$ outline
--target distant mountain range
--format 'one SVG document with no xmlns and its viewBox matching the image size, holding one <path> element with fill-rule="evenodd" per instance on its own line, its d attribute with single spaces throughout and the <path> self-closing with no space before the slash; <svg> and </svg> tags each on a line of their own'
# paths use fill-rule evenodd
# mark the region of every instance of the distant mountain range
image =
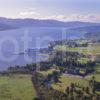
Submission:
<svg viewBox="0 0 100 100">
<path fill-rule="evenodd" d="M 96 34 L 96 35 L 100 35 L 100 23 L 96 23 L 84 22 L 75 21 L 69 22 L 65 22 L 54 20 L 46 20 L 32 19 L 28 18 L 22 19 L 15 19 L 0 17 L 0 31 L 15 29 L 26 27 L 62 27 L 69 28 L 71 30 L 82 31 L 86 32 L 87 35 L 84 35 L 87 37 L 88 35 L 88 37 L 92 35 L 92 36 Z"/>
<path fill-rule="evenodd" d="M 75 28 L 80 27 L 95 26 L 100 25 L 100 23 L 96 23 L 82 22 L 77 21 L 67 22 L 63 22 L 55 20 L 46 20 L 32 19 L 27 18 L 25 19 L 12 19 L 8 18 L 0 17 L 0 22 L 1 24 L 5 24 L 5 27 L 9 27 L 7 26 L 11 27 L 11 26 L 19 28 L 20 27 L 62 27 Z"/>
</svg>

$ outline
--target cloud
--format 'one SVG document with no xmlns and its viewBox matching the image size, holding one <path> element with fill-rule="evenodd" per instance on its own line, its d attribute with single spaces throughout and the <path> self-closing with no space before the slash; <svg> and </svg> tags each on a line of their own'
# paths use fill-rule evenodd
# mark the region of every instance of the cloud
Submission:
<svg viewBox="0 0 100 100">
<path fill-rule="evenodd" d="M 20 15 L 24 16 L 29 15 L 29 16 L 32 15 L 38 15 L 38 13 L 33 11 L 23 11 L 25 12 L 20 12 Z"/>
<path fill-rule="evenodd" d="M 29 9 L 25 11 L 21 11 L 19 14 L 20 17 L 25 18 L 41 19 L 52 19 L 62 21 L 78 21 L 91 22 L 100 22 L 100 15 L 98 14 L 75 14 L 61 15 L 54 15 L 48 16 L 45 14 L 44 16 L 43 14 L 38 12 L 36 8 L 29 8 Z"/>
<path fill-rule="evenodd" d="M 67 16 L 63 15 L 57 15 L 44 17 L 43 19 L 54 19 L 62 21 L 79 21 L 92 22 L 100 22 L 100 15 L 92 14 L 83 14 L 85 15 L 77 14 L 72 14 L 70 15 L 65 15 Z"/>
<path fill-rule="evenodd" d="M 72 20 L 85 21 L 95 22 L 96 21 L 100 21 L 100 15 L 90 14 L 78 15 L 80 14 L 72 14 L 74 15 L 69 15 L 71 16 L 67 17 L 67 19 Z"/>
<path fill-rule="evenodd" d="M 19 16 L 22 17 L 30 17 L 28 18 L 32 17 L 36 17 L 40 15 L 36 10 L 36 8 L 29 8 L 28 10 L 22 11 L 19 13 Z"/>
</svg>

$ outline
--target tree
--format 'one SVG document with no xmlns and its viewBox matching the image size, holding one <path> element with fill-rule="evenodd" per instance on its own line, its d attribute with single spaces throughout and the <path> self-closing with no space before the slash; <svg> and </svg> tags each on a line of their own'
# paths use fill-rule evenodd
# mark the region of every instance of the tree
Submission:
<svg viewBox="0 0 100 100">
<path fill-rule="evenodd" d="M 68 86 L 65 91 L 67 95 L 68 94 L 69 96 L 70 89 Z"/>
<path fill-rule="evenodd" d="M 53 75 L 52 73 L 55 84 L 57 82 L 59 82 L 59 75 L 57 71 L 53 71 Z"/>
<path fill-rule="evenodd" d="M 85 91 L 88 95 L 90 92 L 90 91 L 89 87 L 88 88 L 87 86 Z"/>
</svg>

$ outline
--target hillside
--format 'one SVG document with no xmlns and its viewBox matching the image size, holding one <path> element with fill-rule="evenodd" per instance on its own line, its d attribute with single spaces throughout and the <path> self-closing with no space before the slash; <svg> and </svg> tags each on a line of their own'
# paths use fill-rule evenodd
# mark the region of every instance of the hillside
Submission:
<svg viewBox="0 0 100 100">
<path fill-rule="evenodd" d="M 82 27 L 93 26 L 100 25 L 99 23 L 95 23 L 85 22 L 74 21 L 70 22 L 65 22 L 54 20 L 49 20 L 51 19 L 45 20 L 33 19 L 29 18 L 21 19 L 14 19 L 8 18 L 0 17 L 0 23 L 7 24 L 8 25 L 12 25 L 18 27 L 31 27 L 29 26 L 36 27 L 59 27 L 74 28 Z"/>
</svg>

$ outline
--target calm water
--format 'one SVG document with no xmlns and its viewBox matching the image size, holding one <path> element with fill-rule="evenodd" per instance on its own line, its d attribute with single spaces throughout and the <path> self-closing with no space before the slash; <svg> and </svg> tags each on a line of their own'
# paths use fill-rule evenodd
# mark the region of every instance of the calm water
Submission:
<svg viewBox="0 0 100 100">
<path fill-rule="evenodd" d="M 31 63 L 37 61 L 42 60 L 42 57 L 44 60 L 44 56 L 43 55 L 39 55 L 39 53 L 37 53 L 37 57 L 35 53 L 29 54 L 18 54 L 23 52 L 26 50 L 24 49 L 30 48 L 34 48 L 47 47 L 48 45 L 49 40 L 58 40 L 70 37 L 73 38 L 77 37 L 81 37 L 84 35 L 77 33 L 79 32 L 74 33 L 76 32 L 72 32 L 68 30 L 66 30 L 66 31 L 61 28 L 35 28 L 29 27 L 31 28 L 26 28 L 13 30 L 5 31 L 0 31 L 0 70 L 3 70 L 10 66 L 20 65 L 24 65 L 28 63 Z"/>
</svg>

